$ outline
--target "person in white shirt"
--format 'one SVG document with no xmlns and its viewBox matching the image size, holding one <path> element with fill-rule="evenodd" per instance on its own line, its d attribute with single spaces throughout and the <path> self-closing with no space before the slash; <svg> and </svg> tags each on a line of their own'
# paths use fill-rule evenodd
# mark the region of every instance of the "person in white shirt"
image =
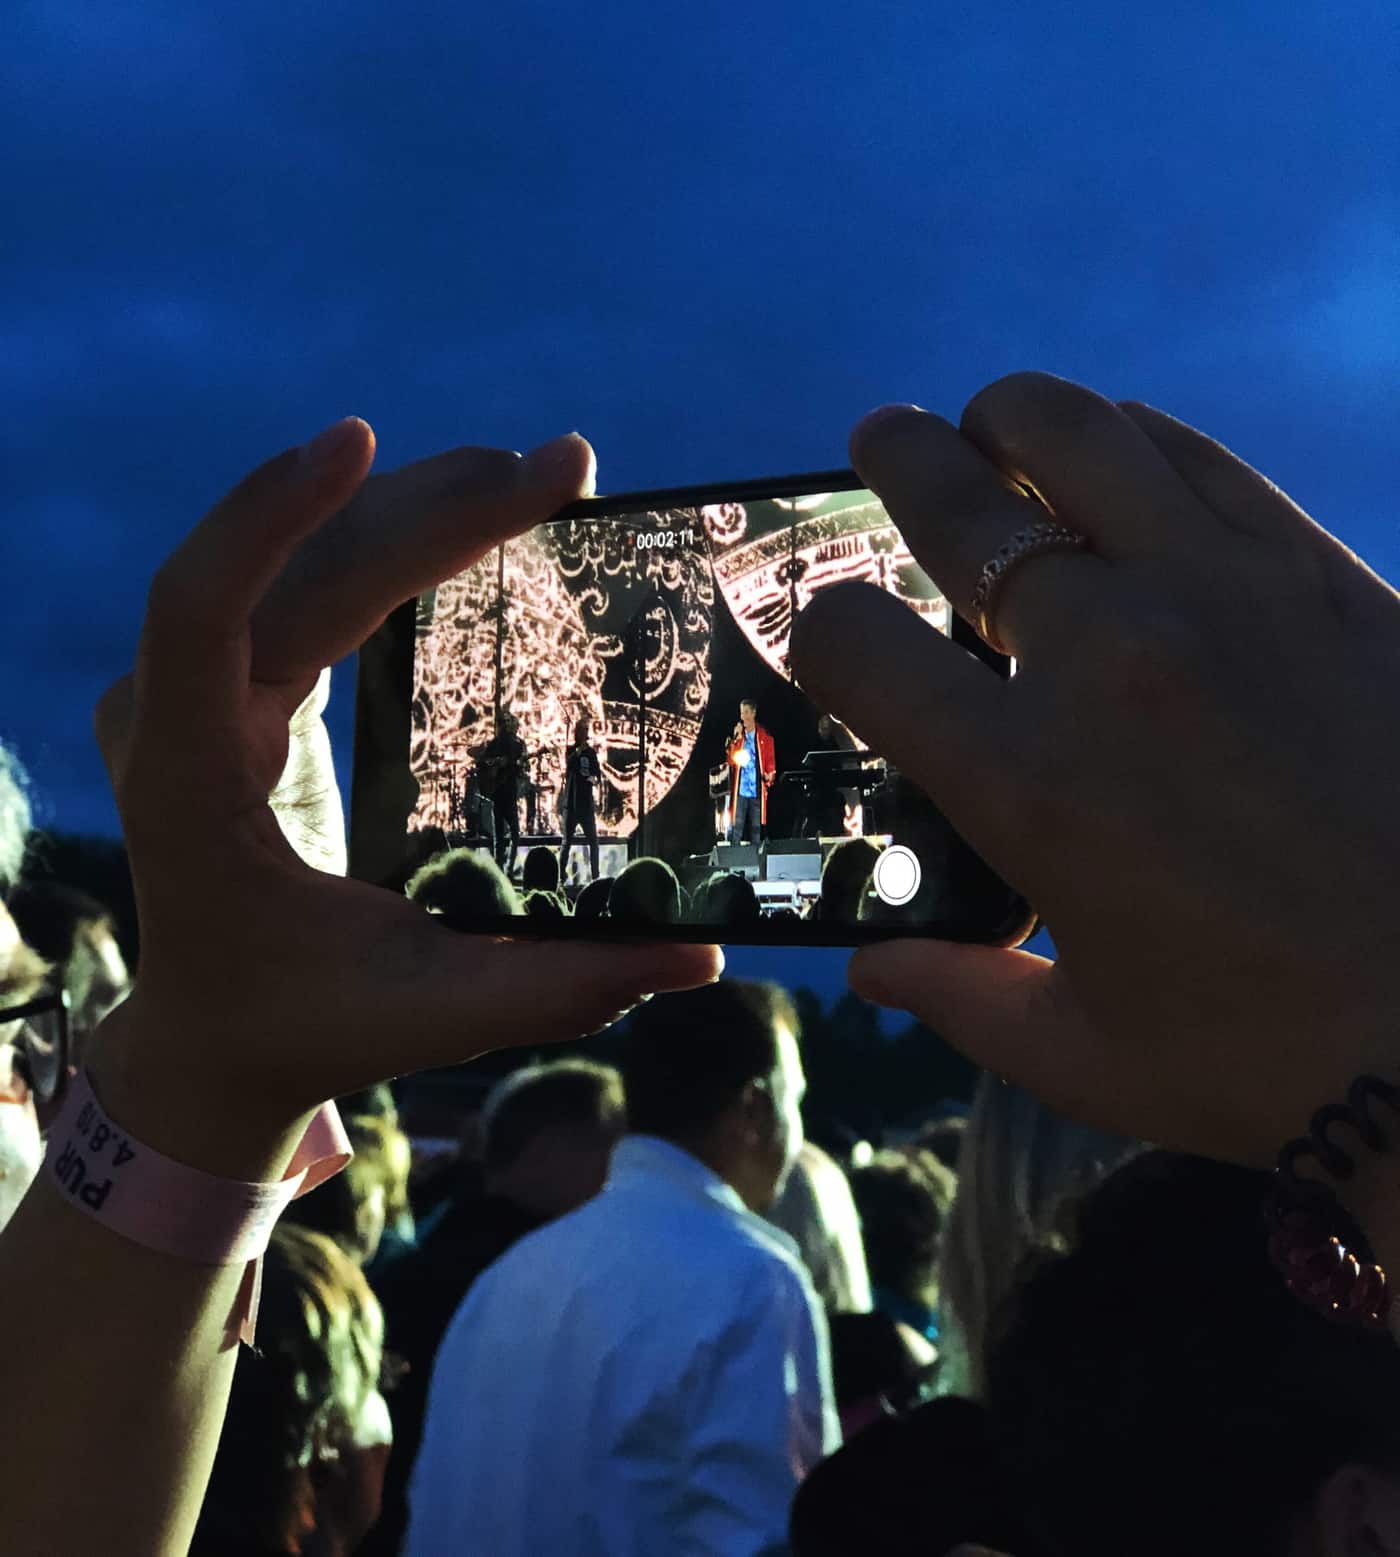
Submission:
<svg viewBox="0 0 1400 1557">
<path fill-rule="evenodd" d="M 791 1501 L 805 1473 L 839 1445 L 825 1316 L 793 1241 L 757 1214 L 775 1200 L 802 1146 L 801 1098 L 805 1088 L 793 1004 L 777 986 L 729 980 L 684 994 L 658 997 L 634 1018 L 625 1063 L 629 1131 L 614 1152 L 607 1183 L 598 1198 L 527 1237 L 480 1277 L 450 1325 L 435 1361 L 422 1444 L 410 1485 L 410 1557 L 536 1557 L 543 1552 L 583 1557 L 745 1557 L 784 1552 Z"/>
</svg>

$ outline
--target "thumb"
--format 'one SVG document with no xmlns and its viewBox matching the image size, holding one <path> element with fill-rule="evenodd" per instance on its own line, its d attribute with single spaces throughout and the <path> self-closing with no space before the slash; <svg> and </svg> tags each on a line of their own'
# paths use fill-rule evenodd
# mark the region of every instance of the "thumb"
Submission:
<svg viewBox="0 0 1400 1557">
<path fill-rule="evenodd" d="M 1025 951 L 940 941 L 911 939 L 886 942 L 858 949 L 849 963 L 848 978 L 852 991 L 880 1005 L 905 1010 L 979 1066 L 1028 1090 L 1059 1114 L 1081 1122 L 1111 1128 L 1101 1102 L 1113 1087 L 1107 1047 L 1085 1014 L 1058 963 Z"/>
<path fill-rule="evenodd" d="M 478 959 L 468 974 L 471 1000 L 478 1010 L 511 1014 L 510 1046 L 563 1041 L 593 1033 L 617 1020 L 647 995 L 689 990 L 716 981 L 723 973 L 724 957 L 718 946 L 683 943 L 613 943 L 526 939 L 497 940 L 488 959 Z M 458 1055 L 437 1063 L 451 1063 L 462 1058 Z"/>
</svg>

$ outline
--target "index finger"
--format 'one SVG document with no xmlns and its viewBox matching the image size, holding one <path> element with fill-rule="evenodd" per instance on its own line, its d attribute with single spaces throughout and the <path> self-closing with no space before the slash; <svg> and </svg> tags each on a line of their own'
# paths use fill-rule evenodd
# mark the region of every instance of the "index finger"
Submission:
<svg viewBox="0 0 1400 1557">
<path fill-rule="evenodd" d="M 944 419 L 915 407 L 887 407 L 864 418 L 852 432 L 850 449 L 853 464 L 863 480 L 879 496 L 918 561 L 964 619 L 977 628 L 973 599 L 981 573 L 1003 545 L 1029 526 L 1051 518 L 1044 505 L 1005 474 Z M 1021 561 L 1008 573 L 995 609 L 997 635 L 1019 658 L 1077 628 L 1078 621 L 1092 612 L 1106 585 L 1108 566 L 1103 557 L 1087 552 L 1054 551 Z"/>
<path fill-rule="evenodd" d="M 374 451 L 374 433 L 360 418 L 345 418 L 301 450 L 288 450 L 259 466 L 218 502 L 157 570 L 150 588 L 137 656 L 134 697 L 140 706 L 163 709 L 179 721 L 172 728 L 217 728 L 240 703 L 247 690 L 247 637 L 250 614 L 301 541 L 344 505 L 363 481 Z"/>
<path fill-rule="evenodd" d="M 473 447 L 455 449 L 367 480 L 344 509 L 302 544 L 261 602 L 253 617 L 252 674 L 258 682 L 309 684 L 319 671 L 357 649 L 398 605 L 466 569 L 496 545 L 541 524 L 568 503 L 593 491 L 597 461 L 588 442 L 573 432 L 522 457 L 510 451 Z"/>
</svg>

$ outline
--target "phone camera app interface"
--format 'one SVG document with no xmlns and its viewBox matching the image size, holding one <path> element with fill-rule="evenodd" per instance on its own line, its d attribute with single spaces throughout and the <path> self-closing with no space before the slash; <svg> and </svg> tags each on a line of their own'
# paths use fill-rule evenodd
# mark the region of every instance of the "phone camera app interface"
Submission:
<svg viewBox="0 0 1400 1557">
<path fill-rule="evenodd" d="M 860 490 L 775 497 L 645 512 L 610 511 L 554 522 L 506 544 L 417 602 L 410 767 L 418 795 L 407 828 L 494 859 L 528 914 L 582 913 L 644 925 L 756 926 L 766 922 L 889 923 L 938 927 L 957 911 L 957 840 L 929 800 L 829 710 L 814 707 L 794 682 L 788 652 L 794 619 L 818 593 L 857 580 L 893 593 L 938 632 L 950 632 L 951 610 L 873 494 Z"/>
</svg>

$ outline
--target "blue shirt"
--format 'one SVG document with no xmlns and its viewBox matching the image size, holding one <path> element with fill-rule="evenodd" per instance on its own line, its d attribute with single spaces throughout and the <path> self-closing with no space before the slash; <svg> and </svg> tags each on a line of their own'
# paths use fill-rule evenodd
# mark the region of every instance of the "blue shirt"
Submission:
<svg viewBox="0 0 1400 1557">
<path fill-rule="evenodd" d="M 747 764 L 740 769 L 739 796 L 756 798 L 758 794 L 758 758 L 756 731 L 745 733 L 745 748 L 748 758 Z"/>
<path fill-rule="evenodd" d="M 527 1236 L 478 1279 L 444 1336 L 434 1367 L 422 1442 L 411 1483 L 407 1557 L 541 1557 L 752 1557 L 784 1547 L 792 1498 L 805 1472 L 839 1445 L 826 1320 L 792 1240 L 747 1209 L 734 1190 L 690 1154 L 658 1138 L 631 1135 L 617 1145 L 605 1190 L 589 1204 Z"/>
<path fill-rule="evenodd" d="M 936 1308 L 917 1303 L 887 1289 L 876 1288 L 873 1293 L 873 1308 L 894 1320 L 906 1324 L 923 1335 L 932 1343 L 939 1339 L 938 1317 Z"/>
</svg>

